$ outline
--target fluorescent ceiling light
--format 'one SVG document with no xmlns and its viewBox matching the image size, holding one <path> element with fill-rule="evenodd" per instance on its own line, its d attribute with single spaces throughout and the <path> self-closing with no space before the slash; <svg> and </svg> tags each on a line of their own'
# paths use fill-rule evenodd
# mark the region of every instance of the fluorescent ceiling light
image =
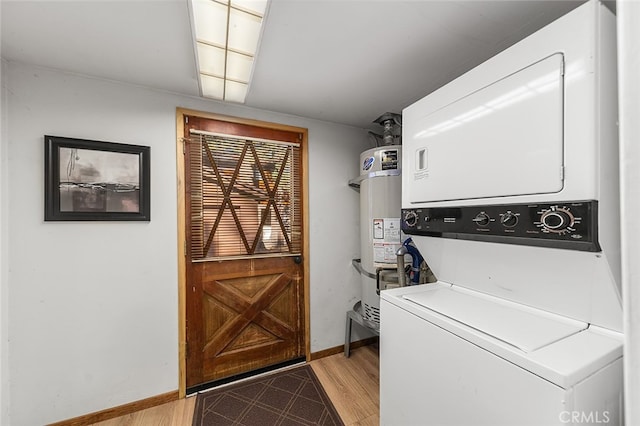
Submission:
<svg viewBox="0 0 640 426">
<path fill-rule="evenodd" d="M 207 75 L 205 74 L 200 74 L 200 82 L 203 96 L 209 97 L 217 99 L 224 99 L 224 86 L 225 82 L 224 79 Z"/>
<path fill-rule="evenodd" d="M 200 85 L 202 96 L 217 99 L 240 103 L 244 102 L 250 82 L 253 65 L 261 34 L 261 28 L 267 6 L 268 0 L 191 0 L 195 41 Z"/>
<path fill-rule="evenodd" d="M 248 84 L 240 83 L 229 80 L 227 80 L 225 84 L 225 99 L 232 102 L 237 102 L 242 103 L 245 99 L 248 87 Z"/>
</svg>

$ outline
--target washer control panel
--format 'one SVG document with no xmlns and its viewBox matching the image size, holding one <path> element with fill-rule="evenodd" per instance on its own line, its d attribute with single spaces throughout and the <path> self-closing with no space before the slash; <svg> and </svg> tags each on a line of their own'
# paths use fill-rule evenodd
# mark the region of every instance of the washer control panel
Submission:
<svg viewBox="0 0 640 426">
<path fill-rule="evenodd" d="M 402 230 L 409 235 L 423 235 L 427 236 L 548 247 L 596 252 L 601 251 L 597 237 L 597 201 L 572 201 L 547 203 L 491 205 L 402 209 Z"/>
</svg>

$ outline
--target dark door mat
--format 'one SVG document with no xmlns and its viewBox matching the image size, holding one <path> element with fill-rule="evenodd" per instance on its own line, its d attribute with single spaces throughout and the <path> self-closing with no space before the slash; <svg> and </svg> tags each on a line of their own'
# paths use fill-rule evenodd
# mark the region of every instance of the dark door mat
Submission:
<svg viewBox="0 0 640 426">
<path fill-rule="evenodd" d="M 283 426 L 304 425 L 344 425 L 315 374 L 308 364 L 268 375 L 215 389 L 197 395 L 193 421 L 193 426 L 214 426 L 235 425 L 254 426 L 279 425 Z"/>
</svg>

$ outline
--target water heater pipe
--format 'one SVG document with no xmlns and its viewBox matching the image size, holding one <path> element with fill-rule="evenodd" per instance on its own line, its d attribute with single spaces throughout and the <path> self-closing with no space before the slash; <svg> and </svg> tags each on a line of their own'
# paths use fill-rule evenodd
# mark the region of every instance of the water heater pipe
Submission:
<svg viewBox="0 0 640 426">
<path fill-rule="evenodd" d="M 398 282 L 400 287 L 403 287 L 407 285 L 407 276 L 405 270 L 405 266 L 404 257 L 408 252 L 406 247 L 403 244 L 396 252 L 397 260 L 397 264 Z"/>
<path fill-rule="evenodd" d="M 388 146 L 396 144 L 394 132 L 394 126 L 401 126 L 401 115 L 394 113 L 388 112 L 377 118 L 374 122 L 383 126 L 383 133 L 382 137 L 383 145 Z"/>
<path fill-rule="evenodd" d="M 424 263 L 424 259 L 415 245 L 414 246 L 411 238 L 407 238 L 404 242 L 403 245 L 406 249 L 408 253 L 412 258 L 411 273 L 410 279 L 413 284 L 420 284 L 420 268 L 423 261 Z"/>
</svg>

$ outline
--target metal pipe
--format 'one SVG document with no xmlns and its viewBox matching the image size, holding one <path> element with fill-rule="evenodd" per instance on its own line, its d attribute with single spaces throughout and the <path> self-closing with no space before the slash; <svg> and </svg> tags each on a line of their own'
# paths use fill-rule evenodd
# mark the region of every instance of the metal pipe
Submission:
<svg viewBox="0 0 640 426">
<path fill-rule="evenodd" d="M 407 278 L 405 270 L 405 264 L 404 257 L 408 252 L 407 248 L 403 245 L 396 251 L 397 261 L 398 282 L 400 287 L 403 287 L 407 285 Z"/>
<path fill-rule="evenodd" d="M 393 123 L 393 120 L 389 119 L 390 120 L 385 120 L 383 123 L 384 128 L 383 135 L 383 141 L 385 146 L 394 145 Z"/>
</svg>

